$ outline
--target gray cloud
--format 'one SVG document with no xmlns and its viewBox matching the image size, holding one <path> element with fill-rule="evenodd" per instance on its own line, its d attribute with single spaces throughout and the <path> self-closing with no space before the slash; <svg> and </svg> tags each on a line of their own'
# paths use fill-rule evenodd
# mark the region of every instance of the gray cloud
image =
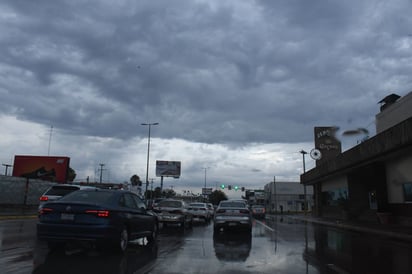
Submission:
<svg viewBox="0 0 412 274">
<path fill-rule="evenodd" d="M 53 125 L 61 131 L 75 137 L 112 138 L 122 141 L 146 138 L 147 128 L 138 125 L 143 122 L 160 122 L 155 136 L 164 140 L 182 139 L 196 143 L 219 144 L 234 148 L 254 143 L 290 143 L 313 142 L 313 126 L 337 125 L 342 128 L 363 127 L 373 124 L 374 115 L 378 112 L 378 101 L 393 91 L 402 95 L 410 90 L 412 36 L 410 15 L 411 5 L 408 1 L 382 2 L 331 1 L 313 2 L 291 1 L 173 1 L 173 5 L 168 1 L 23 1 L 11 0 L 0 3 L 0 97 L 0 114 L 47 126 Z"/>
</svg>

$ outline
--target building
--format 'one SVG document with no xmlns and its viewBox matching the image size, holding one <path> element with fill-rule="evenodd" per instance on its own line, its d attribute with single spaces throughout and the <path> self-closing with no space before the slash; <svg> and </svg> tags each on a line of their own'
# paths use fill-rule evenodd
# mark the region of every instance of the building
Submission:
<svg viewBox="0 0 412 274">
<path fill-rule="evenodd" d="M 305 203 L 304 186 L 298 182 L 271 182 L 265 185 L 264 189 L 266 197 L 266 208 L 267 212 L 273 213 L 286 212 L 284 213 L 293 212 L 303 212 L 305 208 L 304 205 Z M 313 190 L 312 186 L 308 186 L 306 190 L 306 201 L 308 205 L 308 211 L 312 210 L 313 202 Z"/>
<path fill-rule="evenodd" d="M 380 111 L 376 116 L 376 135 L 362 142 L 356 146 L 332 158 L 317 162 L 316 167 L 301 175 L 301 180 L 303 184 L 314 187 L 314 215 L 342 219 L 350 219 L 374 222 L 394 222 L 406 225 L 412 225 L 412 96 L 412 92 L 402 97 L 392 94 L 380 101 L 381 105 Z"/>
</svg>

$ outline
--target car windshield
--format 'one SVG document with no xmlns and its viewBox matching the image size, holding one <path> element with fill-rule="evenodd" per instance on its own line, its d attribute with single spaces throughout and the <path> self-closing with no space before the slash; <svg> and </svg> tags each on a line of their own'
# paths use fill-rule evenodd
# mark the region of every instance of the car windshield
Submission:
<svg viewBox="0 0 412 274">
<path fill-rule="evenodd" d="M 71 202 L 75 201 L 76 202 L 84 202 L 103 203 L 107 203 L 112 199 L 115 194 L 115 192 L 105 191 L 77 191 L 69 194 L 60 199 L 59 201 Z"/>
<path fill-rule="evenodd" d="M 159 208 L 160 207 L 169 207 L 178 208 L 182 207 L 182 202 L 180 201 L 166 201 L 164 200 L 158 203 Z"/>
</svg>

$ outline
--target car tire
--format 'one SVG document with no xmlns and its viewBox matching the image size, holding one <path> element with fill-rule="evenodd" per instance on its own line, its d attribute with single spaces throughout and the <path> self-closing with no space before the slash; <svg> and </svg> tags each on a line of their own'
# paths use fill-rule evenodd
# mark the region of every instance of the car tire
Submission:
<svg viewBox="0 0 412 274">
<path fill-rule="evenodd" d="M 156 239 L 157 239 L 158 231 L 158 224 L 155 223 L 152 229 L 151 234 L 151 235 L 147 237 L 148 243 L 150 244 L 155 243 Z"/>
<path fill-rule="evenodd" d="M 119 238 L 119 242 L 117 244 L 117 251 L 121 252 L 125 252 L 127 248 L 129 239 L 129 235 L 128 231 L 126 227 L 123 227 L 123 228 L 120 233 Z"/>
</svg>

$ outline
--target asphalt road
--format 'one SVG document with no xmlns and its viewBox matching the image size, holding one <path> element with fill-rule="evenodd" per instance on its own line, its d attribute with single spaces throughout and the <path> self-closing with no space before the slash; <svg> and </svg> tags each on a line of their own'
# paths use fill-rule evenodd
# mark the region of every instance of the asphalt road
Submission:
<svg viewBox="0 0 412 274">
<path fill-rule="evenodd" d="M 213 237 L 213 224 L 197 224 L 191 229 L 181 232 L 173 227 L 162 229 L 156 245 L 147 245 L 144 239 L 137 241 L 122 255 L 75 246 L 68 246 L 64 249 L 50 251 L 45 243 L 36 240 L 35 233 L 36 219 L 8 220 L 0 221 L 0 274 L 37 273 L 69 274 L 94 273 L 260 273 L 412 273 L 412 248 L 410 243 L 334 229 L 330 227 L 315 225 L 290 218 L 277 218 L 260 221 L 255 221 L 251 237 L 241 233 L 228 233 Z"/>
</svg>

